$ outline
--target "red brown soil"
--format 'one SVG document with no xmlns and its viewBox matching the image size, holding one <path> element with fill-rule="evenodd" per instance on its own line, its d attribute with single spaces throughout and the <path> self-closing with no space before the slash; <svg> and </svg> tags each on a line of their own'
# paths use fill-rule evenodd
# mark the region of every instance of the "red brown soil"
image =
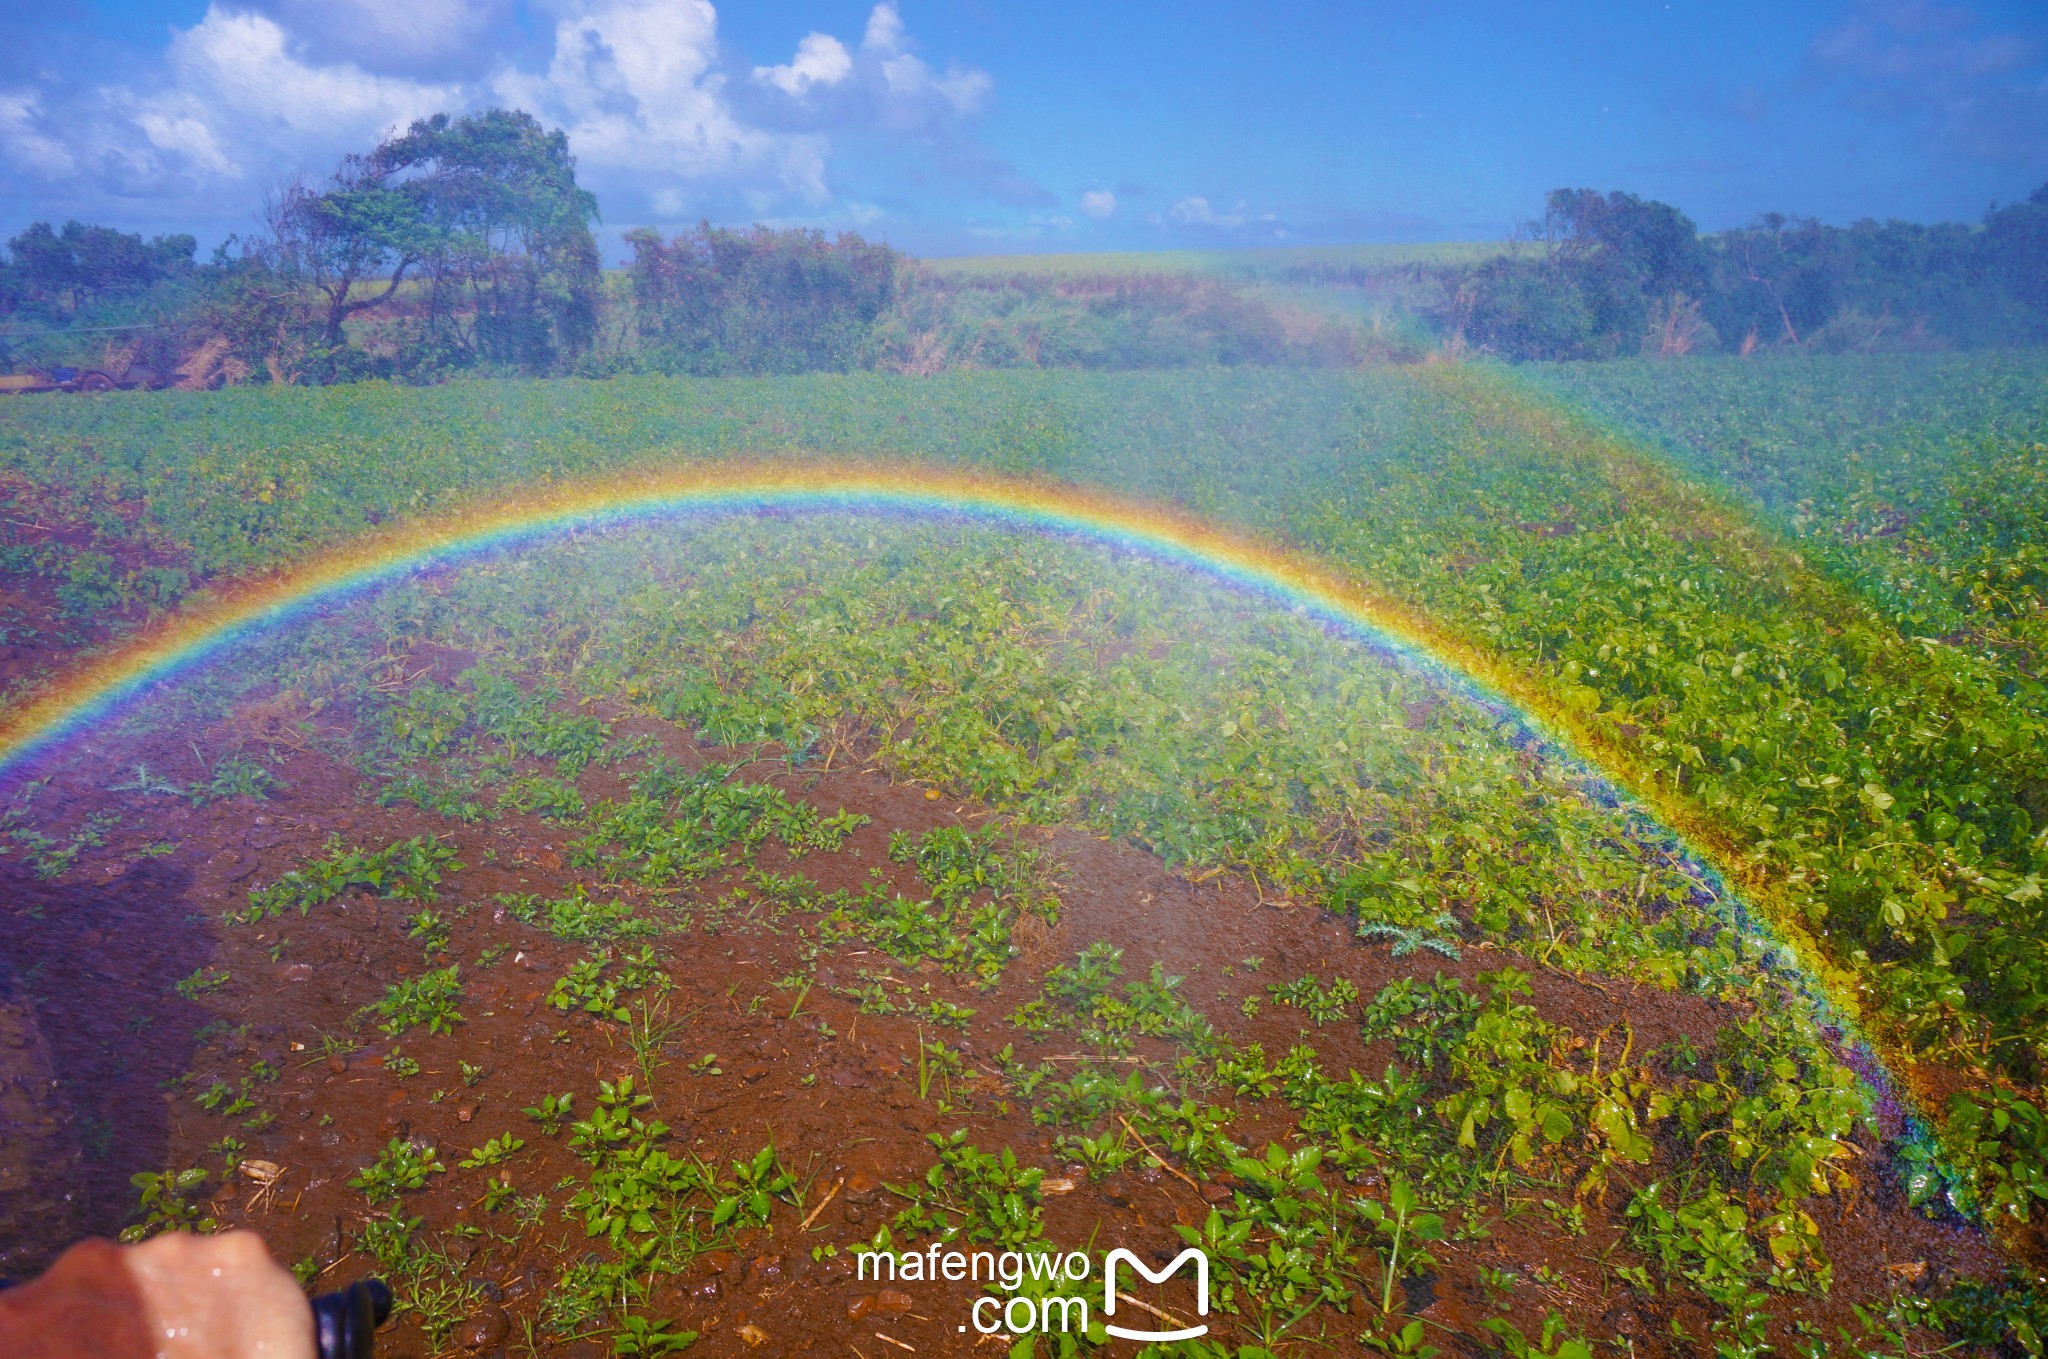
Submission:
<svg viewBox="0 0 2048 1359">
<path fill-rule="evenodd" d="M 143 606 L 98 610 L 88 619 L 73 618 L 63 607 L 54 581 L 28 572 L 0 572 L 0 705 L 16 694 L 32 692 L 45 678 L 72 670 L 94 649 L 129 632 L 148 617 Z M 180 567 L 187 564 L 180 554 L 142 542 L 145 507 L 133 501 L 106 505 L 101 510 L 127 527 L 122 533 L 101 533 L 60 506 L 50 504 L 40 487 L 0 474 L 0 547 L 58 548 L 71 552 L 95 551 L 111 558 L 117 579 L 147 567 Z"/>
<path fill-rule="evenodd" d="M 221 1164 L 211 1144 L 230 1133 L 285 1170 L 272 1191 L 216 1177 L 211 1212 L 262 1232 L 282 1260 L 314 1259 L 325 1290 L 371 1271 L 353 1247 L 365 1200 L 346 1183 L 396 1136 L 432 1143 L 450 1169 L 403 1203 L 428 1238 L 466 1222 L 509 1231 L 477 1206 L 483 1172 L 453 1172 L 466 1150 L 507 1132 L 529 1144 L 508 1166 L 522 1191 L 545 1190 L 586 1167 L 519 1110 L 567 1090 L 587 1115 L 598 1083 L 633 1071 L 620 1026 L 547 1008 L 544 993 L 587 950 L 521 924 L 492 903 L 499 892 L 560 893 L 578 878 L 562 866 L 560 826 L 515 815 L 471 827 L 369 802 L 354 772 L 313 752 L 270 751 L 288 787 L 268 801 L 209 805 L 100 790 L 109 777 L 88 747 L 61 769 L 35 809 L 60 820 L 112 808 L 128 822 L 57 881 L 36 880 L 17 855 L 0 863 L 0 1275 L 25 1276 L 81 1235 L 115 1233 L 134 1213 L 133 1171 Z M 979 1068 L 956 1094 L 967 1111 L 943 1114 L 917 1095 L 918 1028 L 905 1018 L 865 1015 L 829 989 L 890 960 L 849 944 L 823 957 L 799 1019 L 776 980 L 799 969 L 795 932 L 742 921 L 661 936 L 674 1015 L 690 1017 L 653 1091 L 677 1147 L 723 1163 L 770 1142 L 807 1183 L 804 1214 L 832 1195 L 807 1232 L 792 1208 L 658 1287 L 644 1310 L 703 1333 L 693 1356 L 998 1352 L 959 1330 L 977 1288 L 919 1283 L 885 1291 L 850 1279 L 846 1255 L 816 1263 L 812 1247 L 864 1241 L 902 1205 L 881 1186 L 918 1180 L 934 1160 L 926 1135 L 966 1127 L 970 1138 L 1076 1184 L 1046 1201 L 1047 1239 L 1077 1249 L 1124 1244 L 1159 1262 L 1178 1246 L 1172 1224 L 1199 1224 L 1228 1184 L 1189 1181 L 1143 1158 L 1097 1182 L 1058 1160 L 1048 1130 L 1006 1104 L 989 1059 L 1010 1042 L 1028 1064 L 1073 1053 L 1070 1037 L 1035 1043 L 1003 1018 L 1037 993 L 1046 970 L 1099 939 L 1124 946 L 1127 979 L 1159 960 L 1230 1039 L 1283 1053 L 1304 1032 L 1331 1071 L 1381 1072 L 1391 1051 L 1363 1045 L 1352 1019 L 1312 1027 L 1302 1012 L 1272 1004 L 1246 1019 L 1239 1003 L 1274 980 L 1350 977 L 1366 997 L 1398 975 L 1472 974 L 1511 962 L 1532 974 L 1538 1011 L 1588 1038 L 1627 1026 L 1638 1054 L 1687 1037 L 1703 1051 L 1738 1009 L 1610 980 L 1577 980 L 1494 949 L 1395 960 L 1325 912 L 1272 906 L 1228 875 L 1195 884 L 1140 849 L 1065 830 L 1036 832 L 1060 866 L 1061 923 L 1031 940 L 991 995 L 933 971 L 890 970 L 978 1012 L 963 1033 L 945 1036 Z M 1519 1272 L 1515 1319 L 1533 1333 L 1551 1307 L 1593 1336 L 1628 1337 L 1640 1355 L 1672 1353 L 1671 1326 L 1704 1336 L 1708 1315 L 1693 1299 L 1637 1295 L 1609 1271 L 1637 1258 L 1622 1238 L 1620 1184 L 1574 1238 L 1557 1229 L 1533 1190 L 1510 1222 L 1493 1215 L 1490 1237 L 1437 1246 L 1438 1269 L 1407 1296 L 1452 1353 L 1490 1353 L 1480 1266 Z M 369 847 L 417 834 L 442 835 L 467 866 L 440 889 L 466 991 L 454 1034 L 403 1038 L 424 1071 L 404 1080 L 380 1066 L 381 1041 L 347 1057 L 320 1057 L 319 1034 L 350 1034 L 350 1017 L 394 980 L 429 966 L 403 929 L 410 904 L 361 897 L 252 926 L 223 926 L 220 912 L 320 851 L 330 834 Z M 1998 1268 L 1999 1255 L 1973 1230 L 1929 1221 L 1907 1208 L 1879 1148 L 1864 1147 L 1862 1190 L 1819 1223 L 1837 1283 L 1807 1314 L 1832 1328 L 1893 1289 Z M 589 1245 L 555 1208 L 516 1243 L 450 1238 L 489 1304 L 455 1333 L 453 1351 L 596 1359 L 595 1341 L 554 1342 L 533 1323 L 554 1281 Z M 924 892 L 885 852 L 890 832 L 985 820 L 987 812 L 860 769 L 789 772 L 777 761 L 744 770 L 830 812 L 842 806 L 873 818 L 841 851 L 800 860 L 824 888 L 857 887 L 879 866 L 913 898 Z M 277 1121 L 257 1132 L 201 1110 L 191 1096 L 217 1078 L 235 1081 L 259 1058 L 284 1072 L 258 1096 Z M 1254 1149 L 1287 1136 L 1293 1117 L 1278 1099 L 1246 1104 L 1230 1136 Z M 384 1335 L 379 1354 L 418 1359 L 430 1348 L 416 1324 L 404 1318 Z M 195 1003 L 172 986 L 202 966 L 228 970 L 231 984 Z M 189 779 L 174 740 L 121 754 Z M 687 760 L 708 758 L 671 726 L 627 720 Z M 716 1052 L 721 1075 L 692 1075 L 686 1062 Z M 616 794 L 613 775 L 586 775 L 587 795 Z M 493 945 L 512 950 L 492 969 L 472 962 Z M 457 1078 L 459 1060 L 485 1069 L 473 1089 Z M 153 840 L 176 845 L 161 858 L 133 857 Z M 1164 1047 L 1140 1039 L 1139 1055 L 1168 1060 Z M 760 866 L 787 867 L 772 845 Z"/>
</svg>

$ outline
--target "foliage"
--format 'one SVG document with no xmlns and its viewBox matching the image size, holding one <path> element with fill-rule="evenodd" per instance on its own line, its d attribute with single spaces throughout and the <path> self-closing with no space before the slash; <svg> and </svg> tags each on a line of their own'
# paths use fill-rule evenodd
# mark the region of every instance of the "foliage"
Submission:
<svg viewBox="0 0 2048 1359">
<path fill-rule="evenodd" d="M 950 1134 L 935 1133 L 927 1135 L 939 1157 L 920 1185 L 890 1186 L 891 1191 L 908 1200 L 910 1205 L 896 1215 L 892 1226 L 913 1234 L 937 1234 L 944 1240 L 963 1235 L 967 1240 L 991 1242 L 1007 1250 L 1020 1250 L 1043 1241 L 1042 1169 L 1020 1165 L 1013 1149 L 1005 1146 L 999 1154 L 984 1152 L 968 1141 L 965 1128 Z"/>
<path fill-rule="evenodd" d="M 596 215 L 595 199 L 577 187 L 564 133 L 544 130 L 528 113 L 493 109 L 452 119 L 444 113 L 424 118 L 365 154 L 348 156 L 330 182 L 317 189 L 300 184 L 288 190 L 272 215 L 278 266 L 326 298 L 318 339 L 330 352 L 347 344 L 343 324 L 352 314 L 391 301 L 411 270 L 418 282 L 408 301 L 410 328 L 399 357 L 411 368 L 484 362 L 539 372 L 590 347 L 595 333 L 599 264 L 589 225 Z M 383 289 L 355 295 L 358 283 Z"/>
<path fill-rule="evenodd" d="M 667 986 L 667 977 L 656 963 L 651 946 L 643 944 L 639 951 L 615 960 L 610 951 L 598 951 L 571 965 L 569 973 L 556 981 L 545 1000 L 548 1005 L 560 1011 L 585 1013 L 626 1024 L 631 1015 L 621 997 L 652 985 Z"/>
<path fill-rule="evenodd" d="M 206 1181 L 208 1174 L 203 1168 L 194 1167 L 183 1170 L 167 1170 L 163 1172 L 138 1172 L 130 1177 L 130 1183 L 140 1191 L 139 1212 L 143 1215 L 141 1221 L 123 1229 L 119 1238 L 124 1242 L 133 1243 L 163 1231 L 192 1231 L 207 1233 L 216 1229 L 214 1218 L 203 1216 L 199 1206 L 191 1201 L 191 1197 Z"/>
<path fill-rule="evenodd" d="M 454 1008 L 461 994 L 458 964 L 390 983 L 385 995 L 361 1013 L 378 1017 L 379 1026 L 387 1036 L 396 1037 L 411 1027 L 425 1026 L 430 1033 L 450 1033 L 463 1018 Z"/>
<path fill-rule="evenodd" d="M 525 1146 L 524 1140 L 508 1133 L 488 1140 L 483 1146 L 472 1149 L 469 1154 L 458 1162 L 459 1167 L 465 1169 L 477 1169 L 500 1164 Z"/>
<path fill-rule="evenodd" d="M 195 806 L 239 796 L 265 802 L 272 791 L 281 789 L 285 786 L 263 765 L 245 756 L 229 755 L 216 762 L 206 780 L 192 784 L 186 794 Z"/>
<path fill-rule="evenodd" d="M 657 232 L 644 228 L 626 234 L 634 253 L 630 271 L 638 331 L 647 347 L 636 359 L 643 370 L 682 373 L 843 371 L 854 365 L 878 317 L 893 303 L 902 257 L 885 245 L 871 245 L 854 233 L 843 233 L 829 243 L 818 230 L 754 228 L 745 232 L 704 224 L 665 243 Z"/>
<path fill-rule="evenodd" d="M 1672 206 L 1624 193 L 1562 188 L 1547 195 L 1543 219 L 1528 226 L 1536 248 L 1442 270 L 1442 295 L 1431 318 L 1443 333 L 1515 360 L 1611 358 L 1640 352 L 1665 358 L 1728 347 L 1747 354 L 1764 345 L 1831 352 L 1918 351 L 1957 345 L 2029 345 L 2048 337 L 2038 246 L 2048 237 L 2048 185 L 2028 201 L 1991 210 L 1981 231 L 1961 223 L 1858 222 L 1844 229 L 1768 212 L 1746 227 L 1699 238 L 1692 222 Z"/>
<path fill-rule="evenodd" d="M 89 226 L 73 220 L 54 230 L 48 222 L 36 222 L 7 241 L 8 259 L 0 267 L 0 313 L 17 312 L 44 320 L 60 320 L 100 303 L 138 294 L 193 271 L 196 240 L 189 235 L 158 236 L 150 240 L 103 226 Z"/>
<path fill-rule="evenodd" d="M 227 914 L 235 923 L 254 924 L 295 907 L 302 916 L 358 887 L 372 889 L 386 899 L 418 901 L 431 900 L 445 872 L 460 871 L 463 865 L 455 859 L 455 851 L 430 837 L 414 837 L 373 852 L 343 848 L 338 837 L 330 837 L 326 856 L 290 871 L 270 885 L 250 891 L 248 909 Z"/>
<path fill-rule="evenodd" d="M 398 1201 L 401 1194 L 423 1188 L 432 1174 L 444 1173 L 446 1168 L 439 1162 L 435 1148 L 417 1142 L 392 1138 L 377 1160 L 349 1180 L 350 1187 L 361 1189 L 372 1206 Z"/>
<path fill-rule="evenodd" d="M 1679 847 L 1532 744 L 1527 730 L 1363 644 L 1178 574 L 1033 537 L 821 513 L 798 520 L 597 535 L 479 560 L 249 650 L 252 683 L 272 665 L 315 701 L 376 713 L 372 759 L 501 788 L 528 777 L 573 783 L 618 747 L 581 706 L 594 700 L 771 748 L 732 754 L 831 769 L 856 761 L 999 805 L 1028 828 L 899 838 L 892 856 L 926 901 L 876 889 L 802 901 L 910 959 L 957 955 L 973 971 L 970 922 L 1000 894 L 1044 887 L 1008 874 L 1035 818 L 1132 836 L 1198 873 L 1232 867 L 1272 898 L 1323 902 L 1374 925 L 1520 953 L 1528 970 L 1613 974 L 1726 1003 L 1724 1031 L 1689 1061 L 1640 1053 L 1626 1027 L 1582 1033 L 1531 1008 L 1524 977 L 1497 968 L 1470 982 L 1408 980 L 1361 998 L 1320 977 L 1274 980 L 1264 1014 L 1330 1026 L 1359 1014 L 1379 1076 L 1333 1070 L 1316 1041 L 1234 1049 L 1207 1031 L 1192 987 L 1103 943 L 1049 974 L 1018 1025 L 1079 1040 L 1089 1061 L 1004 1068 L 1012 1093 L 1096 1165 L 1253 1163 L 1214 1234 L 1235 1241 L 1238 1296 L 1275 1299 L 1243 1313 L 1285 1340 L 1295 1311 L 1340 1286 L 1384 1294 L 1382 1275 L 1345 1275 L 1303 1223 L 1359 1252 L 1383 1237 L 1362 1210 L 1330 1219 L 1334 1181 L 1403 1183 L 1446 1224 L 1535 1185 L 1563 1219 L 1610 1196 L 1636 1209 L 1627 1257 L 1714 1304 L 1715 1341 L 1743 1353 L 1767 1299 L 1828 1286 L 1813 1219 L 1856 1184 L 1876 1146 L 1860 1089 L 1782 969 Z M 491 396 L 563 437 L 556 469 L 611 465 L 661 406 L 722 449 L 749 447 L 748 421 L 786 418 L 804 440 L 900 438 L 915 455 L 1000 459 L 1006 437 L 1062 474 L 1111 478 L 1278 532 L 1375 581 L 1443 633 L 1546 689 L 1557 717 L 1688 822 L 1719 861 L 1859 986 L 1864 1022 L 1891 1039 L 1991 1074 L 1935 1120 L 1957 1180 L 1929 1171 L 1917 1189 L 2014 1217 L 2039 1194 L 2038 1013 L 2032 1004 L 2042 851 L 2029 805 L 2041 699 L 2018 639 L 2038 615 L 2023 571 L 1995 603 L 1949 601 L 1979 631 L 1960 641 L 1917 631 L 1867 589 L 1746 520 L 1717 492 L 1485 372 L 1232 380 L 1027 383 L 998 375 L 974 389 L 842 379 L 751 394 L 676 383 L 658 400 L 622 382 L 572 430 L 509 384 Z M 651 761 L 566 818 L 591 886 L 513 907 L 538 926 L 624 947 L 635 889 L 711 878 L 772 841 L 798 855 L 850 830 L 776 788 Z M 606 1250 L 646 1250 L 759 1191 L 674 1155 L 644 1109 L 578 1154 L 641 1156 L 594 1201 Z M 1968 369 L 1924 360 L 1758 360 L 1758 385 L 1901 382 L 1933 405 L 1965 371 L 2004 373 L 1985 402 L 2012 426 L 1998 464 L 2025 486 L 2028 358 Z M 1259 1117 L 1292 1115 L 1320 1160 L 1306 1171 L 1242 1155 L 1207 1100 L 1219 1087 L 1265 1098 Z M 501 469 L 531 465 L 486 443 L 539 436 L 445 393 L 426 394 L 427 428 Z M 80 500 L 158 458 L 102 417 L 48 416 L 94 452 Z M 337 531 L 354 511 L 308 502 L 232 549 L 259 557 Z M 484 658 L 456 684 L 414 684 L 396 662 L 420 638 Z M 619 957 L 597 954 L 563 1001 L 620 1019 Z M 416 463 L 387 461 L 395 503 L 453 493 L 413 434 Z M 961 1229 L 970 1200 L 955 1168 L 915 1192 L 937 1230 Z M 223 540 L 229 510 L 179 508 L 175 484 L 149 512 Z M 1817 485 L 1860 436 L 1796 474 Z M 179 700 L 207 714 L 239 693 L 226 687 Z M 2009 540 L 2021 566 L 2032 528 L 2015 522 Z M 241 393 L 207 407 L 231 428 Z M 228 433 L 203 456 L 233 461 Z"/>
<path fill-rule="evenodd" d="M 591 898 L 582 883 L 573 884 L 565 896 L 547 899 L 535 894 L 500 894 L 496 899 L 515 919 L 539 927 L 561 939 L 577 941 L 607 941 L 644 937 L 658 932 L 653 921 L 636 916 L 632 905 L 619 899 L 603 902 Z"/>
</svg>

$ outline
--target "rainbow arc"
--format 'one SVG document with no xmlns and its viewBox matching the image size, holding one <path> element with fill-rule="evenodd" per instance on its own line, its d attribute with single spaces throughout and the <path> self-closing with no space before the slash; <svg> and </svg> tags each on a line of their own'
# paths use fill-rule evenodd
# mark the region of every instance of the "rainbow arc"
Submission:
<svg viewBox="0 0 2048 1359">
<path fill-rule="evenodd" d="M 1715 828 L 1680 800 L 1657 796 L 1655 782 L 1630 767 L 1628 752 L 1585 715 L 1567 706 L 1538 678 L 1515 670 L 1376 591 L 1304 555 L 1283 551 L 1188 515 L 1067 485 L 900 466 L 790 463 L 717 466 L 562 487 L 474 507 L 444 518 L 383 528 L 276 573 L 198 596 L 149 631 L 95 658 L 0 719 L 0 778 L 7 777 L 150 692 L 238 643 L 418 568 L 561 534 L 663 516 L 830 509 L 972 519 L 1091 541 L 1183 566 L 1344 629 L 1396 662 L 1416 668 L 1507 723 L 1574 774 L 1586 794 L 1629 813 L 1638 837 L 1679 857 L 1725 909 L 1730 927 L 1745 934 L 1769 966 L 1815 998 L 1825 1020 L 1842 1027 L 1848 1057 L 1883 1100 L 1895 1089 L 1875 1051 L 1855 1033 L 1854 979 L 1834 974 L 1787 912 L 1762 921 L 1724 883 L 1714 864 L 1739 864 L 1738 846 L 1720 842 Z M 1756 898 L 1768 900 L 1768 884 L 1743 883 Z"/>
</svg>

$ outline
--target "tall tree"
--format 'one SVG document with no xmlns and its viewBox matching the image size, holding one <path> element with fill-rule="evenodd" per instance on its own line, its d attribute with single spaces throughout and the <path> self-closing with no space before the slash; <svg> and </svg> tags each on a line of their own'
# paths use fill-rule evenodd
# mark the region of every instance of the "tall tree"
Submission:
<svg viewBox="0 0 2048 1359">
<path fill-rule="evenodd" d="M 1675 206 L 1619 191 L 1603 195 L 1591 189 L 1558 189 L 1547 194 L 1542 233 L 1568 262 L 1581 260 L 1603 248 L 1627 271 L 1638 292 L 1659 297 L 1680 292 L 1697 295 L 1705 281 L 1705 259 L 1694 222 Z"/>
<path fill-rule="evenodd" d="M 430 245 L 417 197 L 392 186 L 390 173 L 366 155 L 349 155 L 325 185 L 316 188 L 298 180 L 275 199 L 270 214 L 271 233 L 282 269 L 311 286 L 325 301 L 320 326 L 322 342 L 331 349 L 345 344 L 344 323 L 353 315 L 383 303 L 395 294 L 410 269 L 420 262 Z"/>
<path fill-rule="evenodd" d="M 410 201 L 418 215 L 423 241 L 421 269 L 428 286 L 426 313 L 431 334 L 477 356 L 538 371 L 588 348 L 594 339 L 601 282 L 598 252 L 590 227 L 598 219 L 595 198 L 577 185 L 565 133 L 546 130 L 526 112 L 494 109 L 456 119 L 442 113 L 414 122 L 405 134 L 382 144 L 366 159 L 382 179 Z"/>
</svg>

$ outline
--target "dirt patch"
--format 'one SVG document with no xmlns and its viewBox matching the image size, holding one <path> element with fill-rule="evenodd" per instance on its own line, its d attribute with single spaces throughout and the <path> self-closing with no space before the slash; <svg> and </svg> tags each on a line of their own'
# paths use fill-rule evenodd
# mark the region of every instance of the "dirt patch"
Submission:
<svg viewBox="0 0 2048 1359">
<path fill-rule="evenodd" d="M 1574 978 L 1492 948 L 1395 958 L 1325 911 L 1274 907 L 1229 874 L 1192 882 L 1149 853 L 1074 830 L 1021 830 L 1058 868 L 1058 925 L 1017 931 L 1022 951 L 988 992 L 930 963 L 906 967 L 858 940 L 820 941 L 815 913 L 736 893 L 739 867 L 676 892 L 623 894 L 663 929 L 647 940 L 670 984 L 661 1002 L 671 1031 L 636 1056 L 633 1018 L 556 1008 L 549 997 L 592 948 L 521 921 L 502 898 L 561 895 L 587 880 L 562 824 L 514 813 L 471 825 L 372 802 L 355 771 L 313 751 L 270 750 L 285 789 L 203 805 L 145 792 L 109 793 L 87 757 L 60 770 L 36 806 L 56 824 L 114 809 L 123 819 L 48 880 L 18 854 L 0 864 L 0 1271 L 23 1276 L 83 1234 L 114 1234 L 137 1216 L 136 1171 L 209 1170 L 192 1211 L 256 1230 L 325 1290 L 375 1271 L 365 1193 L 350 1182 L 395 1144 L 434 1148 L 443 1167 L 393 1201 L 470 1290 L 452 1302 L 415 1299 L 379 1349 L 399 1359 L 459 1351 L 578 1358 L 610 1352 L 604 1326 L 559 1326 L 564 1277 L 603 1255 L 571 1197 L 592 1166 L 527 1112 L 564 1093 L 588 1119 L 602 1083 L 633 1077 L 667 1154 L 723 1170 L 767 1149 L 792 1178 L 766 1202 L 765 1222 L 719 1239 L 633 1301 L 633 1311 L 700 1334 L 693 1355 L 996 1353 L 967 1326 L 979 1284 L 857 1280 L 850 1252 L 896 1218 L 935 1163 L 931 1134 L 952 1135 L 1043 1171 L 1044 1238 L 1069 1250 L 1126 1246 L 1158 1265 L 1246 1186 L 1229 1172 L 1194 1172 L 1141 1137 L 1121 1167 L 1093 1179 L 1018 1091 L 1005 1059 L 1062 1070 L 1095 1062 L 1169 1081 L 1177 1049 L 1155 1034 L 1108 1058 L 1067 1031 L 1034 1036 L 1009 1018 L 1042 993 L 1048 974 L 1100 940 L 1121 947 L 1129 980 L 1160 964 L 1230 1044 L 1278 1054 L 1305 1042 L 1327 1072 L 1378 1075 L 1395 1057 L 1390 1043 L 1363 1041 L 1356 1009 L 1324 1023 L 1271 1000 L 1268 983 L 1349 980 L 1367 1000 L 1398 977 L 1461 979 L 1510 964 L 1526 971 L 1537 1012 L 1614 1052 L 1708 1051 L 1739 1008 L 1605 978 Z M 1483 1321 L 1506 1314 L 1533 1334 L 1553 1309 L 1590 1337 L 1627 1338 L 1641 1355 L 1673 1353 L 1672 1329 L 1705 1336 L 1713 1313 L 1692 1291 L 1631 1288 L 1616 1267 L 1640 1263 L 1622 1215 L 1632 1186 L 1673 1171 L 1685 1150 L 1664 1139 L 1652 1164 L 1624 1168 L 1603 1196 L 1532 1183 L 1489 1206 L 1396 1296 L 1457 1354 L 1489 1351 Z M 1909 1211 L 1876 1146 L 1864 1144 L 1854 1193 L 1815 1223 L 1835 1276 L 1826 1297 L 1774 1296 L 1774 1334 L 1786 1338 L 1792 1317 L 1852 1326 L 1851 1307 L 2000 1263 L 1980 1235 Z M 890 852 L 891 835 L 991 823 L 989 811 L 857 768 L 822 770 L 770 759 L 741 772 L 828 814 L 842 808 L 871 818 L 835 850 L 794 855 L 770 841 L 746 865 L 765 874 L 806 874 L 822 894 L 882 882 L 910 897 L 926 889 Z M 425 948 L 407 921 L 422 905 L 353 891 L 308 912 L 231 926 L 222 914 L 339 842 L 378 845 L 435 836 L 461 859 L 434 897 L 446 942 Z M 363 1015 L 392 984 L 452 965 L 463 983 L 451 1032 L 383 1035 Z M 1251 1151 L 1300 1145 L 1294 1111 L 1280 1098 L 1233 1097 L 1226 1088 L 1202 1096 L 1234 1113 L 1228 1136 Z M 662 723 L 619 722 L 692 766 L 716 756 Z M 1329 1339 L 1351 1344 L 1378 1296 L 1325 1312 Z M 465 1170 L 457 1161 L 503 1136 L 525 1143 L 499 1165 Z M 1185 1317 L 1192 1300 L 1179 1285 L 1144 1293 L 1162 1313 Z M 180 749 L 167 739 L 122 755 L 176 770 Z M 591 799 L 622 794 L 619 775 L 593 770 L 581 782 Z M 1368 1169 L 1346 1191 L 1383 1199 L 1389 1187 Z M 1249 1341 L 1246 1316 L 1211 1313 L 1218 1329 Z M 888 1015 L 855 994 L 864 988 L 907 1002 Z M 935 1073 L 927 1045 L 940 1040 L 960 1065 Z M 500 1175 L 517 1196 L 490 1203 Z"/>
<path fill-rule="evenodd" d="M 143 506 L 132 503 L 100 505 L 109 531 L 98 530 L 24 481 L 0 476 L 0 634 L 0 703 L 17 694 L 32 694 L 46 678 L 75 669 L 91 651 L 130 632 L 147 619 L 152 605 L 167 606 L 193 584 L 182 556 L 148 544 L 141 535 Z"/>
</svg>

